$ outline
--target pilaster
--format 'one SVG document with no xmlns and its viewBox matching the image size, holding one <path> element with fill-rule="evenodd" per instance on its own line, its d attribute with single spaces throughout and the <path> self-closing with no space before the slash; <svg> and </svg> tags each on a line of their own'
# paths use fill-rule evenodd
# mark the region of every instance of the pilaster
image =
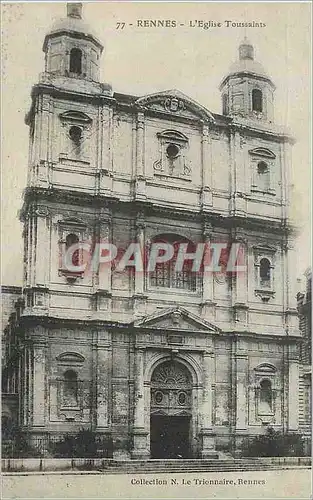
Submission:
<svg viewBox="0 0 313 500">
<path fill-rule="evenodd" d="M 46 407 L 46 343 L 36 340 L 35 339 L 33 346 L 33 427 L 38 427 L 43 429 L 45 425 Z"/>
<path fill-rule="evenodd" d="M 110 296 L 111 294 L 111 283 L 112 265 L 111 261 L 102 263 L 100 258 L 100 263 L 97 271 L 98 275 L 98 293 Z M 110 213 L 107 211 L 101 211 L 98 221 L 98 242 L 101 244 L 110 244 L 112 241 L 112 221 Z"/>
<path fill-rule="evenodd" d="M 299 428 L 299 362 L 298 347 L 295 343 L 288 346 L 288 431 L 297 431 Z"/>
<path fill-rule="evenodd" d="M 247 427 L 247 392 L 248 382 L 247 378 L 248 368 L 248 356 L 246 352 L 246 347 L 244 342 L 238 339 L 237 340 L 236 344 L 235 361 L 235 366 L 236 374 L 235 372 L 236 388 L 236 432 L 241 431 L 246 431 Z"/>
<path fill-rule="evenodd" d="M 135 200 L 140 201 L 140 200 L 144 201 L 146 198 L 146 186 L 144 166 L 144 144 L 145 122 L 145 117 L 143 112 L 139 111 L 137 114 L 136 131 L 136 162 L 135 193 Z"/>
<path fill-rule="evenodd" d="M 134 268 L 134 295 L 133 297 L 134 303 L 133 305 L 135 314 L 141 315 L 145 314 L 146 308 L 146 300 L 147 298 L 145 294 L 145 274 L 144 270 L 145 252 L 145 235 L 146 225 L 145 221 L 144 214 L 140 213 L 137 216 L 135 223 L 136 238 L 136 242 L 139 246 L 138 252 L 139 250 L 141 253 L 141 257 L 143 264 L 143 270 L 141 271 Z"/>
<path fill-rule="evenodd" d="M 213 350 L 205 351 L 203 358 L 203 384 L 202 405 L 201 409 L 202 427 L 201 433 L 202 439 L 202 443 L 201 458 L 212 458 L 216 455 L 215 448 L 215 434 L 212 427 L 212 420 L 213 394 L 212 385 L 214 378 L 214 354 Z"/>
<path fill-rule="evenodd" d="M 150 454 L 147 445 L 147 439 L 148 433 L 145 427 L 145 420 L 144 377 L 144 354 L 143 349 L 137 349 L 135 351 L 135 360 L 134 383 L 134 416 L 133 439 L 133 443 L 132 458 L 140 459 L 143 458 L 148 458 Z"/>
<path fill-rule="evenodd" d="M 43 206 L 38 206 L 36 210 L 37 235 L 36 242 L 36 265 L 35 280 L 36 286 L 41 287 L 47 287 L 49 283 L 50 259 L 50 235 L 49 231 L 50 227 L 49 220 L 49 212 L 47 208 Z"/>
<path fill-rule="evenodd" d="M 207 123 L 203 123 L 202 132 L 202 195 L 202 207 L 203 211 L 204 211 L 213 205 L 212 184 L 212 162 L 211 139 L 209 133 L 209 126 Z"/>
<path fill-rule="evenodd" d="M 237 127 L 232 127 L 231 130 L 230 142 L 231 166 L 231 198 L 230 213 L 234 216 L 246 216 L 247 211 L 246 200 L 246 186 L 245 165 L 245 161 L 243 149 L 243 140 Z"/>
<path fill-rule="evenodd" d="M 234 328 L 237 330 L 241 330 L 246 328 L 248 324 L 248 247 L 248 243 L 245 235 L 240 228 L 234 228 L 232 231 L 232 242 L 231 252 L 234 253 L 230 256 L 229 260 L 233 269 L 232 278 L 232 301 L 234 320 Z"/>
<path fill-rule="evenodd" d="M 113 185 L 113 162 L 112 149 L 111 145 L 113 144 L 113 109 L 103 106 L 101 112 L 101 130 L 100 134 L 101 140 L 100 145 L 99 172 L 98 170 L 99 180 L 99 189 L 100 195 L 106 194 L 109 195 L 112 193 Z"/>
<path fill-rule="evenodd" d="M 202 288 L 203 286 L 202 299 L 202 317 L 208 320 L 214 320 L 216 303 L 214 302 L 213 283 L 213 271 L 209 271 L 205 272 L 203 269 L 203 281 Z M 210 247 L 212 242 L 213 232 L 213 227 L 210 223 L 205 221 L 203 227 L 203 241 L 205 245 L 204 266 L 210 266 Z"/>
<path fill-rule="evenodd" d="M 96 399 L 97 403 L 96 408 L 96 428 L 98 432 L 107 432 L 110 428 L 111 422 L 111 418 L 109 404 L 111 381 L 111 373 L 112 355 L 108 332 L 99 332 L 96 347 Z"/>
</svg>

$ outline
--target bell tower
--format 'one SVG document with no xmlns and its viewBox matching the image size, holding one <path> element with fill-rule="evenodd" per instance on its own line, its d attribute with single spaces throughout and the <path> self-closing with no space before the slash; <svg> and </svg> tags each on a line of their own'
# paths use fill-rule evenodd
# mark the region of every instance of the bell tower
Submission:
<svg viewBox="0 0 313 500">
<path fill-rule="evenodd" d="M 254 59 L 254 47 L 245 36 L 239 47 L 239 58 L 230 68 L 228 73 L 223 79 L 220 85 L 220 89 L 222 96 L 223 115 L 237 116 L 254 120 L 260 120 L 269 123 L 273 122 L 274 116 L 274 96 L 275 86 L 261 64 Z"/>
<path fill-rule="evenodd" d="M 45 54 L 45 72 L 50 75 L 70 77 L 99 82 L 100 74 L 99 75 L 100 59 L 103 50 L 103 46 L 87 24 L 82 19 L 82 3 L 67 3 L 67 17 L 56 21 L 52 26 L 49 32 L 45 37 L 43 46 L 43 50 Z"/>
</svg>

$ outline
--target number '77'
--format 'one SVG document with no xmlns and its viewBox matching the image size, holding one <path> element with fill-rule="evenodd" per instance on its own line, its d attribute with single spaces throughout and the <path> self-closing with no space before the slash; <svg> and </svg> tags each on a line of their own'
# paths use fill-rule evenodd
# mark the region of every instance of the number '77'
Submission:
<svg viewBox="0 0 313 500">
<path fill-rule="evenodd" d="M 125 22 L 117 22 L 116 25 L 116 29 L 124 29 L 125 27 Z"/>
</svg>

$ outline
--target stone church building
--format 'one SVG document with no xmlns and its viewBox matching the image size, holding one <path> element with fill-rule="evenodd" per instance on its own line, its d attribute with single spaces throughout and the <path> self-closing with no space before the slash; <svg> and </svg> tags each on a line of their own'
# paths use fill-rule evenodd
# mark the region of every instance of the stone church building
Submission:
<svg viewBox="0 0 313 500">
<path fill-rule="evenodd" d="M 274 122 L 275 84 L 254 56 L 254 48 L 246 38 L 239 47 L 238 60 L 231 65 L 220 84 L 222 114 L 214 113 L 176 89 L 140 96 L 117 93 L 108 84 L 98 81 L 103 45 L 83 19 L 81 3 L 67 5 L 67 17 L 56 22 L 44 38 L 45 68 L 31 94 L 32 103 L 25 120 L 29 128 L 28 181 L 20 216 L 24 226 L 24 303 L 13 338 L 19 346 L 19 360 L 7 372 L 5 383 L 16 386 L 19 426 L 35 439 L 47 435 L 56 437 L 88 428 L 112 440 L 113 456 L 125 458 L 215 457 L 219 450 L 239 450 L 243 439 L 263 432 L 268 425 L 284 431 L 298 431 L 299 338 L 294 282 L 293 233 L 289 221 L 289 176 L 293 138 Z M 229 273 L 222 258 L 217 272 L 194 273 L 188 263 L 178 272 L 172 262 L 159 263 L 152 272 L 121 269 L 114 264 L 75 272 L 67 269 L 60 255 L 73 244 L 109 241 L 123 252 L 131 242 L 139 244 L 144 254 L 153 242 L 168 242 L 176 248 L 183 243 L 190 254 L 199 243 L 240 243 L 244 273 Z M 81 250 L 76 250 L 76 264 L 82 260 Z"/>
</svg>

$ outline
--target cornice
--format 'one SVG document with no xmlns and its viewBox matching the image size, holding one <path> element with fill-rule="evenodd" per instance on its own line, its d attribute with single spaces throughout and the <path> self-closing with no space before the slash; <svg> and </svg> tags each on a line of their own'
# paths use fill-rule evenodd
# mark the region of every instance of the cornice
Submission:
<svg viewBox="0 0 313 500">
<path fill-rule="evenodd" d="M 19 324 L 20 327 L 41 326 L 45 327 L 54 326 L 60 327 L 62 326 L 71 327 L 79 325 L 88 328 L 105 328 L 118 331 L 119 330 L 128 331 L 138 336 L 139 331 L 133 327 L 133 321 L 126 323 L 114 321 L 98 320 L 100 319 L 94 320 L 90 319 L 86 320 L 70 318 L 63 318 L 48 316 L 43 316 L 29 315 L 27 316 L 21 316 Z M 284 345 L 300 344 L 302 342 L 302 338 L 298 336 L 286 335 L 276 335 L 260 334 L 249 330 L 238 332 L 231 330 L 221 330 L 218 332 L 210 332 L 210 334 L 218 333 L 219 340 L 227 339 L 234 343 L 237 339 L 246 340 L 253 342 L 258 341 L 268 343 L 269 341 L 278 342 Z M 147 327 L 140 330 L 144 333 L 156 329 Z M 192 330 L 185 330 L 184 334 L 193 333 Z M 195 333 L 206 333 L 203 331 L 195 331 Z M 174 329 L 169 331 L 173 333 Z"/>
<path fill-rule="evenodd" d="M 202 210 L 196 211 L 191 207 L 188 209 L 176 209 L 164 207 L 150 202 L 122 201 L 116 197 L 101 196 L 73 191 L 53 188 L 45 189 L 46 188 L 27 187 L 24 193 L 24 201 L 23 206 L 20 212 L 20 220 L 24 221 L 26 215 L 33 204 L 40 203 L 57 203 L 59 202 L 88 207 L 92 207 L 96 209 L 106 207 L 112 210 L 117 207 L 130 213 L 130 209 L 136 211 L 143 211 L 155 216 L 163 215 L 171 218 L 193 220 L 201 223 L 205 220 L 210 222 L 215 226 L 227 229 L 231 229 L 235 227 L 240 227 L 246 229 L 278 232 L 282 235 L 292 235 L 297 229 L 284 219 L 274 221 L 258 218 L 223 215 L 217 212 L 203 213 Z"/>
<path fill-rule="evenodd" d="M 190 124 L 198 127 L 205 121 L 200 116 L 192 118 L 169 112 L 165 110 L 157 110 L 142 106 L 141 101 L 145 98 L 126 94 L 114 93 L 110 95 L 101 92 L 87 93 L 74 90 L 69 90 L 54 86 L 53 83 L 47 83 L 39 82 L 33 86 L 31 93 L 32 101 L 31 107 L 25 118 L 25 123 L 29 125 L 34 112 L 34 100 L 37 95 L 44 94 L 62 98 L 73 101 L 88 102 L 99 101 L 117 109 L 123 110 L 132 114 L 137 114 L 140 110 L 146 117 L 158 117 L 161 119 L 169 119 L 174 122 L 178 122 Z M 210 129 L 215 129 L 219 128 L 230 132 L 233 130 L 242 133 L 265 137 L 278 142 L 288 142 L 295 145 L 296 139 L 286 132 L 277 130 L 273 127 L 258 127 L 259 122 L 237 122 L 236 118 L 215 113 L 212 113 L 213 122 L 208 122 Z M 98 83 L 100 87 L 107 84 Z"/>
</svg>

